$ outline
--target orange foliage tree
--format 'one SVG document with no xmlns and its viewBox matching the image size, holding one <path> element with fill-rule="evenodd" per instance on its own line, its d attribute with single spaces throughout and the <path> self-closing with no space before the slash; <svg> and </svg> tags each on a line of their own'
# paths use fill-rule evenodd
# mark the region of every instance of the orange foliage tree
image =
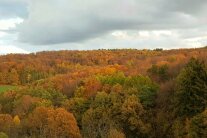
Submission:
<svg viewBox="0 0 207 138">
<path fill-rule="evenodd" d="M 57 108 L 57 109 L 42 107 L 38 107 L 30 114 L 28 118 L 28 122 L 26 124 L 26 128 L 29 128 L 29 130 L 32 136 L 41 137 L 48 137 L 53 138 L 62 137 L 81 138 L 80 132 L 75 119 L 73 115 L 62 108 Z"/>
</svg>

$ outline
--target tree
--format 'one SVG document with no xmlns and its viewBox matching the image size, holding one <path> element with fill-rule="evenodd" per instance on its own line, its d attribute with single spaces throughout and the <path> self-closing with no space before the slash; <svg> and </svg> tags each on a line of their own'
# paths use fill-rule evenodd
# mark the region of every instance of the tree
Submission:
<svg viewBox="0 0 207 138">
<path fill-rule="evenodd" d="M 18 135 L 20 131 L 21 126 L 21 122 L 19 117 L 17 114 L 13 119 L 14 127 L 13 128 L 12 137 L 18 137 Z"/>
<path fill-rule="evenodd" d="M 48 89 L 41 87 L 30 87 L 32 88 L 28 89 L 28 93 L 32 96 L 34 97 L 38 97 L 44 99 L 50 100 L 53 104 L 55 106 L 59 106 L 66 100 L 66 96 L 60 92 L 55 89 L 51 87 L 47 88 Z"/>
<path fill-rule="evenodd" d="M 83 134 L 85 138 L 98 138 L 96 137 L 104 138 L 108 136 L 108 133 L 112 125 L 113 124 L 108 115 L 107 111 L 102 108 L 98 108 L 94 109 L 91 108 L 85 112 L 82 119 Z"/>
<path fill-rule="evenodd" d="M 128 89 L 128 93 L 134 94 L 139 98 L 141 103 L 142 103 L 145 108 L 150 108 L 155 106 L 155 101 L 157 93 L 158 87 L 158 85 L 152 81 L 149 77 L 145 77 L 141 75 L 138 76 L 128 77 L 124 85 Z"/>
<path fill-rule="evenodd" d="M 111 137 L 110 131 L 111 129 L 122 130 L 124 134 L 128 137 L 144 137 L 148 135 L 150 128 L 149 124 L 144 120 L 145 111 L 142 104 L 140 102 L 138 97 L 133 94 L 131 95 L 126 94 L 122 93 L 112 92 L 108 94 L 104 92 L 98 92 L 94 100 L 91 104 L 91 108 L 84 113 L 82 120 L 82 128 L 84 136 L 85 137 L 89 137 L 94 138 L 99 137 L 104 138 L 108 136 L 109 134 Z M 120 134 L 120 135 L 125 136 L 121 134 Z"/>
<path fill-rule="evenodd" d="M 117 84 L 113 86 L 111 90 L 112 92 L 121 93 L 123 90 L 122 85 L 118 84 Z"/>
<path fill-rule="evenodd" d="M 132 95 L 125 99 L 125 100 L 121 108 L 122 117 L 121 118 L 122 122 L 124 122 L 123 127 L 124 130 L 126 135 L 129 137 L 144 137 L 148 135 L 149 131 L 149 124 L 145 123 L 143 119 L 144 112 L 145 112 L 141 103 L 140 103 L 138 98 L 134 95 Z"/>
<path fill-rule="evenodd" d="M 82 117 L 84 113 L 85 112 L 89 109 L 90 103 L 90 101 L 86 99 L 82 98 L 78 98 L 74 97 L 75 98 L 72 98 L 68 100 L 66 100 L 66 101 L 63 105 L 66 110 L 67 108 L 67 111 L 72 112 L 75 117 L 79 126 L 80 127 L 81 127 L 81 123 Z"/>
<path fill-rule="evenodd" d="M 12 128 L 14 124 L 13 123 L 13 119 L 11 115 L 7 114 L 0 114 L 0 132 L 4 132 L 8 134 L 10 134 Z"/>
<path fill-rule="evenodd" d="M 87 78 L 84 82 L 84 87 L 85 89 L 84 96 L 88 98 L 91 97 L 95 96 L 97 92 L 101 89 L 101 84 L 99 80 L 97 78 L 93 77 L 91 77 Z"/>
<path fill-rule="evenodd" d="M 18 115 L 16 115 L 13 119 L 14 124 L 17 126 L 21 125 L 20 124 L 20 119 Z"/>
<path fill-rule="evenodd" d="M 0 72 L 0 84 L 6 84 L 7 83 L 6 78 L 7 77 L 5 73 Z"/>
<path fill-rule="evenodd" d="M 53 108 L 42 107 L 38 107 L 29 115 L 28 120 L 28 122 L 26 123 L 24 127 L 30 132 L 30 135 L 37 137 L 48 137 L 52 138 L 61 137 L 65 137 L 80 138 L 81 136 L 75 119 L 73 115 L 62 108 L 53 109 Z"/>
<path fill-rule="evenodd" d="M 19 83 L 19 76 L 16 70 L 14 69 L 13 69 L 8 73 L 8 77 L 7 80 L 8 84 L 14 85 L 18 85 Z"/>
<path fill-rule="evenodd" d="M 98 92 L 94 100 L 91 105 L 91 108 L 87 110 L 84 114 L 82 118 L 82 124 L 84 137 L 90 138 L 94 138 L 99 137 L 103 138 L 107 137 L 109 131 L 113 124 L 114 123 L 110 117 L 110 115 L 109 111 L 111 103 L 110 98 L 107 93 L 103 92 Z"/>
<path fill-rule="evenodd" d="M 186 66 L 177 77 L 177 83 L 176 98 L 175 96 L 176 102 L 176 106 L 175 104 L 176 112 L 177 112 L 179 116 L 193 116 L 205 110 L 205 108 L 207 105 L 207 71 L 206 66 L 203 61 L 199 61 L 198 59 L 192 58 Z"/>
<path fill-rule="evenodd" d="M 39 101 L 40 101 L 40 99 L 35 97 L 31 97 L 30 95 L 24 95 L 18 99 L 16 99 L 13 103 L 13 113 L 17 114 L 21 116 L 22 116 L 26 115 L 30 112 L 35 108 L 35 104 Z"/>
<path fill-rule="evenodd" d="M 109 75 L 103 76 L 99 76 L 98 78 L 101 82 L 103 84 L 107 84 L 112 85 L 119 84 L 123 85 L 125 81 L 126 78 L 123 72 L 119 72 Z"/>
<path fill-rule="evenodd" d="M 30 70 L 27 68 L 23 69 L 22 69 L 20 73 L 20 80 L 21 84 L 24 84 L 22 85 L 29 83 L 31 81 L 31 77 Z"/>
<path fill-rule="evenodd" d="M 13 91 L 10 91 L 0 94 L 0 100 L 1 106 L 2 104 L 1 111 L 4 113 L 11 113 L 13 110 L 14 105 L 13 102 L 15 99 L 17 93 Z"/>
<path fill-rule="evenodd" d="M 123 132 L 119 131 L 116 129 L 110 129 L 109 131 L 108 138 L 126 138 L 125 134 Z"/>
<path fill-rule="evenodd" d="M 150 77 L 154 80 L 159 82 L 163 82 L 169 79 L 168 66 L 169 65 L 166 64 L 162 65 L 159 66 L 157 65 L 151 65 L 153 66 L 146 71 L 148 72 Z"/>
<path fill-rule="evenodd" d="M 197 115 L 193 117 L 190 123 L 189 137 L 192 138 L 203 138 L 207 137 L 207 108 L 205 111 L 200 114 Z"/>
</svg>

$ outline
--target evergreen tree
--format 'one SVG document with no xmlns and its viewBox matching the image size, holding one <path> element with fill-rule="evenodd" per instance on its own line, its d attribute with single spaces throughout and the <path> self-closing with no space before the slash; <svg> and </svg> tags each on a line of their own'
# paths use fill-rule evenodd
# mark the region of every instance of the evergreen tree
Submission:
<svg viewBox="0 0 207 138">
<path fill-rule="evenodd" d="M 176 101 L 176 110 L 179 116 L 193 116 L 205 110 L 205 108 L 207 105 L 207 70 L 205 65 L 203 61 L 199 61 L 198 59 L 192 58 L 186 66 L 181 72 L 178 76 L 177 81 Z"/>
<path fill-rule="evenodd" d="M 192 138 L 206 138 L 207 136 L 207 108 L 205 111 L 193 117 L 190 123 L 189 137 Z"/>
</svg>

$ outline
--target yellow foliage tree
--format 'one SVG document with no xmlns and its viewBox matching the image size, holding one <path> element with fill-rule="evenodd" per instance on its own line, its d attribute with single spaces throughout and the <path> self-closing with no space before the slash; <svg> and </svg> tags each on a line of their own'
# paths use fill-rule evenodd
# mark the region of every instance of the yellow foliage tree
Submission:
<svg viewBox="0 0 207 138">
<path fill-rule="evenodd" d="M 19 126 L 21 122 L 19 116 L 17 114 L 13 119 L 14 124 L 17 126 Z"/>
</svg>

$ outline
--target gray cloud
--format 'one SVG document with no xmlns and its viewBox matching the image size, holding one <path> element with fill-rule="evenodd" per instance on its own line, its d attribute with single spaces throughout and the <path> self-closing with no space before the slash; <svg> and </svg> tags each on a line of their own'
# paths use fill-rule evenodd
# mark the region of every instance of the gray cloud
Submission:
<svg viewBox="0 0 207 138">
<path fill-rule="evenodd" d="M 136 48 L 140 49 L 147 48 L 153 49 L 158 47 L 167 48 L 194 47 L 205 45 L 207 44 L 207 20 L 206 16 L 207 10 L 207 0 L 72 0 L 0 0 L 0 20 L 23 18 L 24 22 L 19 25 L 15 28 L 3 29 L 0 30 L 0 45 L 4 47 L 11 45 L 24 50 L 32 52 L 46 50 L 79 49 L 79 50 L 88 49 L 111 48 Z M 117 31 L 121 33 L 117 36 L 112 34 Z M 164 33 L 160 32 L 158 31 L 164 31 Z"/>
<path fill-rule="evenodd" d="M 206 7 L 207 1 L 205 0 L 174 0 L 170 2 L 171 1 L 167 0 L 162 2 L 164 2 L 163 8 L 167 7 L 167 10 L 170 11 L 184 12 L 185 13 L 196 15 L 196 14 L 199 15 L 202 10 L 206 9 Z"/>
<path fill-rule="evenodd" d="M 0 19 L 5 19 L 19 17 L 25 18 L 27 15 L 27 5 L 25 1 L 26 0 L 0 0 Z"/>
<path fill-rule="evenodd" d="M 74 1 L 64 0 L 30 0 L 29 7 L 29 15 L 22 24 L 18 26 L 19 36 L 20 41 L 38 45 L 57 44 L 71 42 L 79 42 L 96 38 L 114 30 L 151 30 L 174 29 L 193 29 L 204 26 L 205 28 L 207 21 L 204 19 L 207 6 L 207 1 L 205 0 L 157 0 L 115 0 L 111 1 L 107 0 L 78 0 Z"/>
</svg>

